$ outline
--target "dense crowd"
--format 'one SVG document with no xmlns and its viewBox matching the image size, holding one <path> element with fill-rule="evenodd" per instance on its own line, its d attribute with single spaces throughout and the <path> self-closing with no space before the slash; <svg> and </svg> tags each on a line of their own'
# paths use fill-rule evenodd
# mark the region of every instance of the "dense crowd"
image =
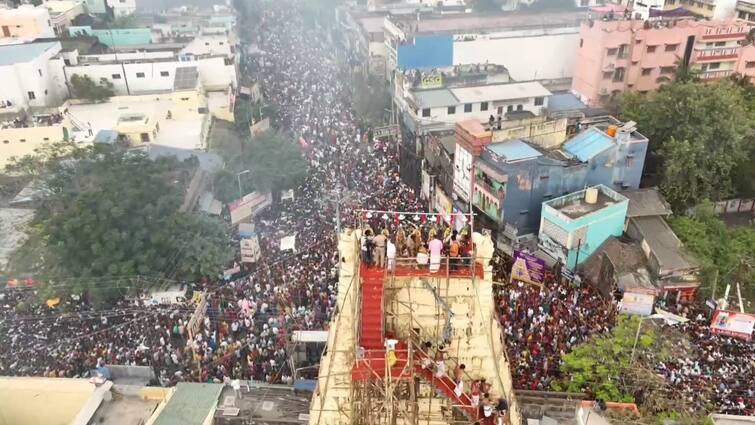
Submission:
<svg viewBox="0 0 755 425">
<path fill-rule="evenodd" d="M 152 305 L 140 300 L 122 300 L 104 310 L 95 308 L 82 299 L 68 298 L 51 307 L 34 301 L 34 287 L 0 291 L 0 375 L 33 375 L 81 377 L 106 364 L 151 366 L 163 386 L 184 380 L 224 382 L 230 379 L 248 379 L 291 384 L 293 373 L 288 362 L 291 332 L 303 329 L 326 329 L 335 303 L 338 259 L 335 243 L 335 202 L 340 199 L 343 226 L 354 226 L 366 217 L 357 210 L 422 211 L 424 207 L 413 191 L 399 180 L 395 147 L 384 141 L 370 139 L 370 129 L 355 116 L 350 105 L 350 61 L 336 58 L 336 51 L 319 29 L 305 24 L 296 2 L 267 2 L 257 9 L 253 41 L 265 52 L 263 63 L 247 58 L 242 68 L 261 76 L 264 95 L 279 113 L 278 126 L 302 137 L 308 150 L 309 173 L 292 200 L 284 200 L 277 210 L 264 213 L 256 222 L 262 257 L 254 267 L 230 278 L 184 284 L 188 297 L 199 290 L 208 293 L 208 313 L 195 336 L 189 337 L 188 323 L 195 307 L 190 303 Z M 514 282 L 497 290 L 495 303 L 505 337 L 516 389 L 548 390 L 557 375 L 560 357 L 592 334 L 610 331 L 616 316 L 616 304 L 601 297 L 592 287 L 549 276 L 543 288 Z M 713 404 L 719 411 L 753 414 L 755 351 L 752 343 L 710 335 L 706 322 L 694 320 L 681 328 L 698 348 L 697 357 L 659 364 L 657 371 L 693 401 L 698 400 L 701 387 L 714 388 Z M 411 224 L 412 218 L 402 217 L 403 224 L 376 214 L 365 221 L 376 232 L 364 260 L 375 263 L 372 253 L 394 244 L 399 256 L 420 257 L 433 249 L 429 244 L 435 239 L 445 254 L 451 252 L 457 239 L 462 253 L 469 252 L 468 234 L 423 222 Z M 292 253 L 277 249 L 281 237 L 297 234 L 297 251 Z M 499 260 L 497 270 L 509 270 L 511 265 Z M 385 228 L 392 241 L 380 241 Z M 416 240 L 411 228 L 421 229 Z M 506 283 L 505 275 L 495 280 Z M 110 279 L 100 284 L 115 285 Z"/>
</svg>

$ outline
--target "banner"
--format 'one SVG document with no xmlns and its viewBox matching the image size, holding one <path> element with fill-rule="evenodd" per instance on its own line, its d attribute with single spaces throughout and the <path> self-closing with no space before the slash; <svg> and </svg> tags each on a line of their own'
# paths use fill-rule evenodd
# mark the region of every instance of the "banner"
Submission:
<svg viewBox="0 0 755 425">
<path fill-rule="evenodd" d="M 283 251 L 290 250 L 295 251 L 295 235 L 291 235 L 293 236 L 288 236 L 281 239 L 280 242 L 280 250 Z"/>
<path fill-rule="evenodd" d="M 254 237 L 243 239 L 241 239 L 240 244 L 240 249 L 241 259 L 242 263 L 254 263 L 258 261 L 261 255 L 258 239 L 255 235 Z"/>
<path fill-rule="evenodd" d="M 511 279 L 539 285 L 543 284 L 544 280 L 545 264 L 544 260 L 525 252 L 515 250 L 513 255 L 514 261 L 511 272 Z"/>
<path fill-rule="evenodd" d="M 272 197 L 270 193 L 264 194 L 260 194 L 256 192 L 253 192 L 233 202 L 228 205 L 231 218 L 232 225 L 236 225 L 242 222 L 248 222 L 260 212 L 271 205 L 272 201 Z"/>
<path fill-rule="evenodd" d="M 711 333 L 724 335 L 744 339 L 749 341 L 752 337 L 753 330 L 755 327 L 755 316 L 749 314 L 720 310 L 715 310 L 711 324 Z"/>
<path fill-rule="evenodd" d="M 648 316 L 652 314 L 655 298 L 653 294 L 634 292 L 625 292 L 623 298 L 620 313 L 633 314 L 644 316 Z"/>
</svg>

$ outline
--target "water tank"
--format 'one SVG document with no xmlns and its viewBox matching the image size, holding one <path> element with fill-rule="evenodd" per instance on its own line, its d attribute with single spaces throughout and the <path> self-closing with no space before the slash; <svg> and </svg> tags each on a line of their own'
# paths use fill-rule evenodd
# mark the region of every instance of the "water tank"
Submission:
<svg viewBox="0 0 755 425">
<path fill-rule="evenodd" d="M 597 202 L 598 196 L 598 189 L 596 188 L 589 188 L 585 190 L 585 202 L 589 204 L 594 204 Z"/>
<path fill-rule="evenodd" d="M 606 134 L 611 137 L 615 137 L 616 136 L 618 127 L 615 125 L 609 125 L 606 131 Z"/>
</svg>

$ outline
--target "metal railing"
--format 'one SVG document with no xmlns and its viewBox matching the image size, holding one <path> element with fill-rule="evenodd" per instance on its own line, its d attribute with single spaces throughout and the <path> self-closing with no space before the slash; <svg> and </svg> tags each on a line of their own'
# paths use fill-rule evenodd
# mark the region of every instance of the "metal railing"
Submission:
<svg viewBox="0 0 755 425">
<path fill-rule="evenodd" d="M 433 259 L 428 253 L 423 263 L 419 263 L 417 257 L 397 257 L 391 260 L 386 258 L 386 275 L 397 277 L 419 277 L 423 276 L 444 277 L 471 277 L 475 273 L 477 265 L 475 256 L 467 256 L 451 257 L 447 256 L 441 257 L 440 256 L 436 271 L 432 271 L 433 267 Z"/>
<path fill-rule="evenodd" d="M 704 49 L 696 50 L 695 56 L 697 59 L 714 58 L 724 56 L 735 56 L 739 54 L 740 47 L 725 47 L 723 48 L 718 48 Z"/>
</svg>

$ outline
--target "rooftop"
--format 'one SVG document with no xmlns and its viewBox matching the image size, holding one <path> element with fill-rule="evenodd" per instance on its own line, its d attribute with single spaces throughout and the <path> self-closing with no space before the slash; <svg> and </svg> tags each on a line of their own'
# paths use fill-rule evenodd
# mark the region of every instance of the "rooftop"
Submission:
<svg viewBox="0 0 755 425">
<path fill-rule="evenodd" d="M 627 215 L 628 218 L 646 216 L 667 216 L 672 213 L 671 208 L 659 192 L 657 188 L 647 188 L 622 192 L 620 193 L 629 199 L 629 205 Z"/>
<path fill-rule="evenodd" d="M 539 151 L 527 143 L 520 139 L 516 139 L 509 141 L 488 145 L 486 149 L 491 153 L 494 159 L 499 159 L 506 162 L 521 161 L 535 158 L 542 155 Z"/>
<path fill-rule="evenodd" d="M 648 216 L 644 217 L 635 217 L 630 220 L 637 228 L 649 247 L 651 252 L 658 260 L 660 270 L 685 270 L 697 268 L 697 263 L 689 256 L 684 253 L 682 244 L 664 218 L 657 216 Z"/>
<path fill-rule="evenodd" d="M 0 45 L 0 66 L 4 66 L 28 62 L 38 57 L 47 51 L 61 46 L 59 42 L 43 42 L 41 43 L 32 43 L 5 45 Z"/>
<path fill-rule="evenodd" d="M 109 401 L 103 401 L 99 406 L 88 423 L 96 424 L 113 425 L 129 425 L 145 423 L 151 416 L 153 412 L 160 402 L 156 400 L 147 399 L 137 393 L 131 394 L 120 392 L 115 389 L 111 392 L 113 398 Z"/>
<path fill-rule="evenodd" d="M 554 209 L 572 219 L 576 219 L 585 216 L 609 206 L 622 202 L 627 201 L 627 198 L 603 185 L 599 185 L 544 202 L 543 205 Z M 593 202 L 588 202 L 589 194 L 591 190 L 596 190 L 596 197 Z"/>
<path fill-rule="evenodd" d="M 52 378 L 35 377 L 31 378 L 11 377 L 0 377 L 0 410 L 3 423 L 18 425 L 56 425 L 73 423 L 79 413 L 98 389 L 95 385 L 84 379 Z"/>
<path fill-rule="evenodd" d="M 221 418 L 254 418 L 254 423 L 258 425 L 288 423 L 297 423 L 306 424 L 308 420 L 310 397 L 294 393 L 291 388 L 277 385 L 263 385 L 259 386 L 250 386 L 248 392 L 246 387 L 242 385 L 242 398 L 235 398 L 232 388 L 225 386 L 220 397 L 218 410 L 215 415 L 217 424 L 222 424 Z M 230 415 L 224 414 L 223 403 L 239 409 L 238 415 Z"/>
<path fill-rule="evenodd" d="M 458 100 L 462 103 L 482 102 L 486 101 L 509 100 L 536 97 L 543 97 L 550 96 L 551 92 L 538 82 L 524 82 L 520 83 L 514 83 L 498 84 L 470 87 L 454 88 L 450 90 Z"/>
<path fill-rule="evenodd" d="M 578 97 L 571 93 L 553 93 L 548 100 L 548 108 L 549 112 L 562 112 L 586 109 L 587 107 Z"/>
<path fill-rule="evenodd" d="M 563 145 L 563 149 L 570 154 L 578 158 L 580 161 L 587 162 L 600 153 L 610 148 L 614 143 L 614 138 L 610 136 L 598 128 L 591 127 L 580 133 Z"/>
<path fill-rule="evenodd" d="M 202 425 L 218 403 L 218 398 L 223 389 L 223 385 L 219 384 L 199 383 L 182 383 L 177 384 L 175 391 L 168 401 L 165 407 L 154 422 L 154 425 Z"/>
<path fill-rule="evenodd" d="M 414 92 L 414 98 L 419 108 L 429 108 L 456 105 L 460 102 L 449 89 L 436 89 L 434 90 L 423 90 Z"/>
<path fill-rule="evenodd" d="M 69 105 L 69 112 L 77 122 L 88 123 L 91 127 L 93 134 L 97 134 L 101 130 L 114 130 L 118 125 L 118 119 L 125 114 L 140 114 L 156 120 L 159 125 L 160 129 L 153 144 L 165 145 L 178 148 L 191 149 L 201 148 L 202 119 L 198 119 L 196 114 L 181 114 L 175 113 L 177 106 L 172 100 L 158 100 L 141 102 L 137 101 L 128 101 L 126 97 L 119 100 L 96 104 Z M 170 109 L 174 111 L 172 119 L 166 119 L 167 113 Z"/>
<path fill-rule="evenodd" d="M 417 27 L 416 33 L 468 32 L 497 29 L 510 29 L 534 27 L 578 27 L 580 21 L 586 17 L 587 11 L 560 11 L 556 12 L 541 12 L 535 13 L 521 12 L 484 13 L 440 15 L 435 14 L 428 16 L 423 16 L 421 20 L 417 21 L 415 15 L 410 15 L 412 28 Z"/>
</svg>

